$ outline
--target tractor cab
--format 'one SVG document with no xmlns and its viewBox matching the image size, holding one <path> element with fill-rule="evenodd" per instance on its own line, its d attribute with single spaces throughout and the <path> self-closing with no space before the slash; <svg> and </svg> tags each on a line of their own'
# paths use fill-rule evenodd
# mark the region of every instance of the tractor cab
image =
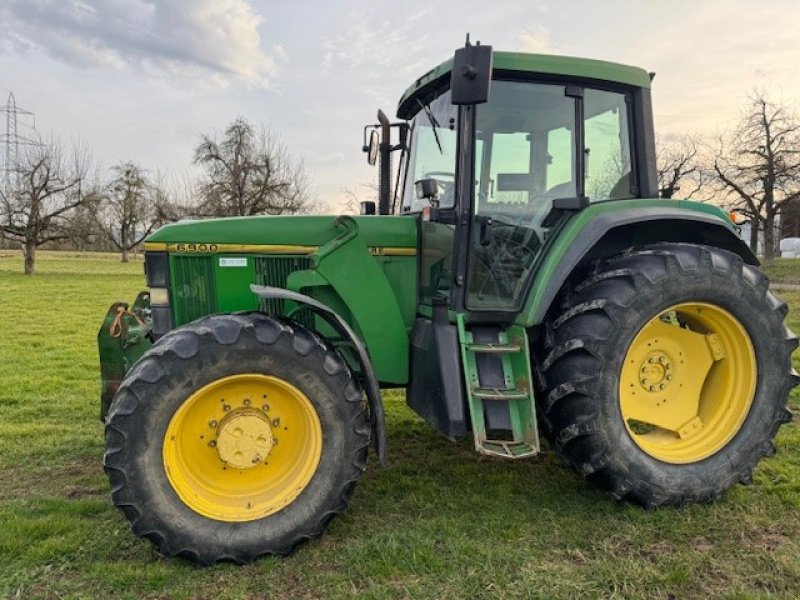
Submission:
<svg viewBox="0 0 800 600">
<path fill-rule="evenodd" d="M 521 310 L 533 280 L 537 262 L 552 232 L 575 213 L 595 202 L 657 196 L 648 73 L 637 68 L 591 60 L 492 51 L 490 46 L 468 45 L 454 57 L 415 81 L 399 102 L 398 116 L 407 120 L 408 136 L 404 133 L 401 145 L 384 147 L 402 150 L 398 179 L 401 183 L 390 205 L 387 197 L 378 202 L 385 212 L 421 217 L 420 241 L 419 301 L 425 307 L 444 300 L 455 310 L 468 311 L 472 318 L 511 319 Z M 467 81 L 470 87 L 465 93 L 462 82 Z"/>
</svg>

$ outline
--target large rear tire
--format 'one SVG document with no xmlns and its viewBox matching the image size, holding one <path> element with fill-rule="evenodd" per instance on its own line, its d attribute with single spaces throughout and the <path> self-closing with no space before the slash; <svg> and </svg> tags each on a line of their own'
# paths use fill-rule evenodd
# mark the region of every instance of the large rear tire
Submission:
<svg viewBox="0 0 800 600">
<path fill-rule="evenodd" d="M 226 560 L 242 563 L 266 554 L 289 554 L 300 541 L 321 536 L 332 518 L 346 509 L 354 487 L 364 470 L 370 429 L 362 394 L 343 358 L 321 339 L 304 328 L 257 314 L 209 316 L 173 331 L 159 340 L 132 368 L 116 394 L 107 419 L 104 464 L 112 486 L 112 501 L 124 512 L 136 534 L 150 539 L 164 556 L 183 555 L 205 565 Z"/>
<path fill-rule="evenodd" d="M 783 324 L 788 307 L 768 291 L 767 277 L 732 253 L 716 248 L 687 244 L 659 244 L 598 262 L 585 279 L 567 284 L 559 310 L 550 315 L 538 351 L 543 390 L 539 408 L 544 432 L 560 455 L 587 479 L 619 497 L 650 507 L 718 499 L 734 482 L 749 483 L 758 460 L 775 452 L 773 440 L 781 424 L 792 419 L 786 405 L 789 392 L 799 382 L 791 367 L 791 355 L 799 341 Z"/>
</svg>

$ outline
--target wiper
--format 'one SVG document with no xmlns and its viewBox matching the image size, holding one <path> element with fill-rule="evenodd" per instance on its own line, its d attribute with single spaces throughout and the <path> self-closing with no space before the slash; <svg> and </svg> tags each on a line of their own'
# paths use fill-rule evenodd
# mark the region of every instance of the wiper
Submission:
<svg viewBox="0 0 800 600">
<path fill-rule="evenodd" d="M 431 125 L 433 134 L 439 150 L 442 155 L 443 151 L 439 136 L 438 135 L 437 128 L 440 126 L 435 116 L 431 110 L 429 104 L 424 104 L 417 98 L 416 100 L 419 105 L 427 117 Z"/>
</svg>

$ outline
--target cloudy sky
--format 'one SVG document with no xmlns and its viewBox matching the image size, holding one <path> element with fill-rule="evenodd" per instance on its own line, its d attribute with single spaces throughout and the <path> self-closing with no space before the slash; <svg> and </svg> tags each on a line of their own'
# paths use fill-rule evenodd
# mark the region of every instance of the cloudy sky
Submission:
<svg viewBox="0 0 800 600">
<path fill-rule="evenodd" d="M 219 131 L 237 115 L 271 127 L 295 153 L 304 157 L 318 198 L 338 203 L 343 189 L 375 178 L 360 150 L 362 125 L 373 120 L 378 106 L 393 113 L 399 96 L 414 78 L 451 55 L 466 33 L 499 49 L 586 56 L 633 64 L 656 72 L 654 95 L 657 131 L 663 136 L 687 132 L 713 132 L 730 125 L 748 91 L 757 85 L 788 101 L 800 100 L 800 3 L 796 0 L 673 0 L 669 2 L 633 0 L 542 0 L 475 2 L 469 0 L 341 1 L 304 0 L 0 0 L 0 97 L 3 101 L 12 89 L 20 106 L 35 112 L 38 130 L 84 140 L 105 167 L 131 158 L 151 170 L 190 174 L 192 149 L 200 134 Z"/>
</svg>

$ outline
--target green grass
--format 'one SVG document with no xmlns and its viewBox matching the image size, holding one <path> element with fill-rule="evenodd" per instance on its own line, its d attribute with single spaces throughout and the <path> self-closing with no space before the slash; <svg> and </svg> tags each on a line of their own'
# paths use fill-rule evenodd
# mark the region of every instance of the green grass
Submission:
<svg viewBox="0 0 800 600">
<path fill-rule="evenodd" d="M 373 462 L 358 487 L 349 512 L 334 521 L 324 538 L 304 545 L 291 559 L 265 559 L 244 567 L 225 565 L 202 570 L 183 560 L 165 560 L 156 556 L 148 542 L 133 537 L 123 516 L 112 507 L 101 465 L 103 444 L 98 412 L 98 372 L 95 334 L 108 305 L 119 298 L 131 300 L 142 285 L 141 261 L 122 266 L 114 256 L 42 253 L 35 277 L 22 277 L 20 258 L 7 251 L 0 259 L 0 597 L 39 598 L 257 598 L 384 597 L 451 598 L 551 597 L 556 598 L 796 598 L 800 585 L 800 427 L 794 422 L 779 433 L 777 456 L 760 463 L 752 487 L 736 486 L 718 504 L 649 511 L 618 502 L 586 485 L 547 451 L 535 461 L 502 462 L 475 455 L 468 441 L 454 445 L 441 438 L 405 407 L 401 393 L 388 394 L 390 468 L 381 471 Z M 800 331 L 800 293 L 783 294 L 792 306 L 790 325 Z M 800 409 L 800 398 L 795 391 L 791 407 Z"/>
<path fill-rule="evenodd" d="M 764 266 L 764 270 L 769 277 L 772 283 L 776 283 L 796 285 L 800 285 L 800 259 L 796 258 L 778 258 L 773 260 L 772 264 Z"/>
</svg>

